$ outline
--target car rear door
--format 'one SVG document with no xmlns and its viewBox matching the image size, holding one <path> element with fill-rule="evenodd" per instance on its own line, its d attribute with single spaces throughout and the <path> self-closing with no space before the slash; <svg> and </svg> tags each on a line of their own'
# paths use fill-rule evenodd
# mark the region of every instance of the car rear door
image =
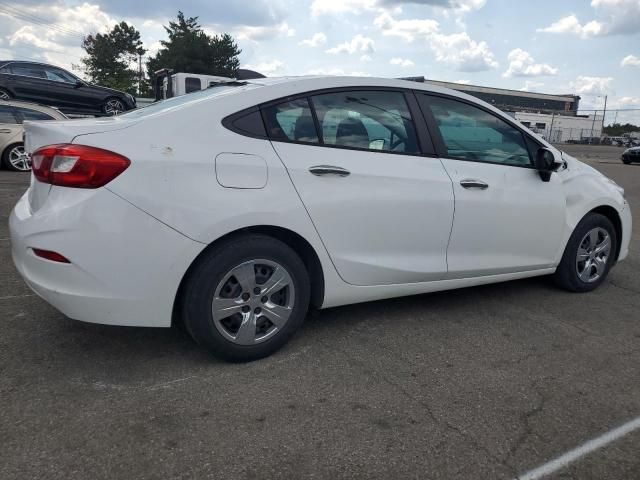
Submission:
<svg viewBox="0 0 640 480">
<path fill-rule="evenodd" d="M 415 132 L 426 132 L 413 93 L 396 90 L 377 90 L 354 89 L 327 92 L 277 103 L 261 109 L 275 151 L 284 163 L 303 202 L 339 274 L 346 282 L 356 285 L 400 284 L 441 279 L 447 272 L 446 249 L 453 218 L 453 196 L 451 182 L 440 161 L 433 156 L 430 138 Z"/>
<path fill-rule="evenodd" d="M 455 217 L 447 254 L 449 272 L 447 278 L 460 278 L 526 271 L 552 267 L 561 247 L 565 224 L 566 199 L 559 175 L 552 175 L 550 182 L 543 182 L 532 164 L 532 155 L 538 147 L 536 141 L 496 114 L 473 103 L 452 97 L 417 93 L 417 97 L 434 135 L 434 142 L 453 184 L 455 196 Z"/>
<path fill-rule="evenodd" d="M 26 63 L 12 63 L 10 66 L 13 79 L 13 88 L 17 99 L 21 100 L 25 100 L 52 105 L 57 105 L 55 92 L 50 91 L 50 81 L 47 80 L 43 64 Z"/>
</svg>

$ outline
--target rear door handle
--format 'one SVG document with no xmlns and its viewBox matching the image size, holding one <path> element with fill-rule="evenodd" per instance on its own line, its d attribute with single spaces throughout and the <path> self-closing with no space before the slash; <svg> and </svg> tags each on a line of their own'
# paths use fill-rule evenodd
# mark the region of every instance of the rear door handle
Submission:
<svg viewBox="0 0 640 480">
<path fill-rule="evenodd" d="M 343 177 L 350 175 L 349 171 L 341 167 L 326 165 L 316 165 L 318 166 L 313 166 L 309 168 L 310 173 L 317 176 L 326 176 L 331 175 Z"/>
<path fill-rule="evenodd" d="M 0 133 L 10 133 L 13 132 L 9 129 L 0 129 Z"/>
<path fill-rule="evenodd" d="M 488 188 L 489 186 L 488 184 L 480 180 L 472 179 L 465 179 L 460 181 L 460 185 L 464 188 L 467 189 L 477 189 L 484 190 Z"/>
</svg>

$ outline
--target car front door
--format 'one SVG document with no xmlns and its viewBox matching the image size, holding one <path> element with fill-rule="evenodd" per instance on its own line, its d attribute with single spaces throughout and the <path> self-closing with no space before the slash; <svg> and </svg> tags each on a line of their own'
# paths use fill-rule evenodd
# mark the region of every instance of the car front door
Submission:
<svg viewBox="0 0 640 480">
<path fill-rule="evenodd" d="M 287 101 L 266 107 L 262 111 L 273 146 L 285 165 L 298 192 L 340 276 L 348 283 L 356 285 L 386 285 L 439 280 L 447 274 L 446 249 L 453 218 L 453 196 L 451 182 L 440 161 L 428 152 L 432 149 L 429 138 L 417 138 L 415 119 L 410 112 L 409 103 L 419 113 L 415 99 L 410 92 L 376 90 L 340 90 Z"/>
<path fill-rule="evenodd" d="M 448 265 L 448 278 L 461 278 L 536 270 L 552 267 L 561 247 L 565 223 L 565 197 L 560 175 L 552 175 L 549 182 L 543 182 L 533 166 L 532 158 L 538 146 L 535 140 L 496 114 L 466 101 L 450 97 L 418 93 L 417 97 L 434 134 L 434 142 L 444 165 L 453 182 L 455 198 L 455 217 L 447 253 Z"/>
</svg>

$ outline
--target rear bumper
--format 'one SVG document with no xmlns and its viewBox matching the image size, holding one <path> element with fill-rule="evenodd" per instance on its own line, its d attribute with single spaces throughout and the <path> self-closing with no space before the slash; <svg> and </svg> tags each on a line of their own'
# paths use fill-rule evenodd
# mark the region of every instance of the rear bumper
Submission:
<svg viewBox="0 0 640 480">
<path fill-rule="evenodd" d="M 32 290 L 50 304 L 72 319 L 101 324 L 164 327 L 170 326 L 174 299 L 181 280 L 188 267 L 205 245 L 187 238 L 148 215 L 106 189 L 86 190 L 53 187 L 44 206 L 35 213 L 31 213 L 27 193 L 19 200 L 10 217 L 12 256 L 17 269 Z M 70 264 L 58 263 L 37 257 L 33 252 L 34 247 L 58 252 L 70 260 Z"/>
</svg>

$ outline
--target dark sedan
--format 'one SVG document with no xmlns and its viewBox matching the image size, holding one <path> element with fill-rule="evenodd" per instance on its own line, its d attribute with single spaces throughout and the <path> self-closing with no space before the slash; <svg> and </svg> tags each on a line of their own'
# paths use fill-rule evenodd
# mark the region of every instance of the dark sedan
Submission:
<svg viewBox="0 0 640 480">
<path fill-rule="evenodd" d="M 137 107 L 133 95 L 116 90 L 87 83 L 64 69 L 43 63 L 20 61 L 0 61 L 0 99 L 15 99 L 29 101 L 56 107 L 65 113 L 74 114 L 91 114 L 114 115 Z"/>
<path fill-rule="evenodd" d="M 629 164 L 633 162 L 640 162 L 640 146 L 634 147 L 629 148 L 623 152 L 622 156 L 622 160 L 624 164 Z"/>
</svg>

